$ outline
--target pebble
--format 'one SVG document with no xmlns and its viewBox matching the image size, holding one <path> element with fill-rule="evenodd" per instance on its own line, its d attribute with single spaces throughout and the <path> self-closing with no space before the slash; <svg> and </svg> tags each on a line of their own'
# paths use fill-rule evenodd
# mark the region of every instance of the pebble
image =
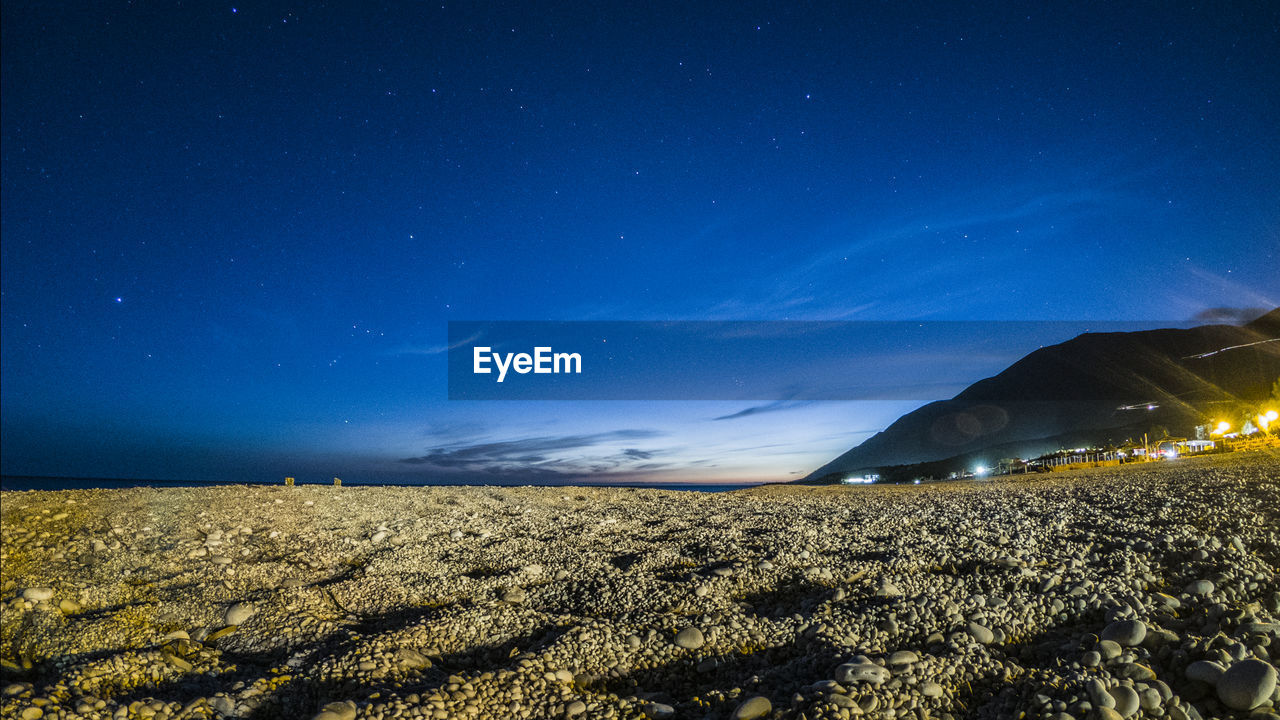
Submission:
<svg viewBox="0 0 1280 720">
<path fill-rule="evenodd" d="M 909 650 L 900 650 L 891 654 L 888 660 L 889 666 L 909 665 L 919 662 L 919 657 L 916 652 Z"/>
<path fill-rule="evenodd" d="M 969 622 L 967 626 L 967 630 L 971 637 L 980 644 L 987 645 L 993 643 L 995 639 L 994 633 L 990 629 L 983 625 L 976 622 Z"/>
<path fill-rule="evenodd" d="M 1189 595 L 1198 596 L 1208 596 L 1214 591 L 1214 584 L 1210 581 L 1206 579 L 1199 579 L 1188 584 L 1185 588 L 1185 593 Z"/>
<path fill-rule="evenodd" d="M 250 619 L 257 612 L 255 607 L 252 603 L 244 602 L 231 605 L 225 612 L 223 619 L 225 625 L 233 625 L 237 626 L 242 625 Z"/>
<path fill-rule="evenodd" d="M 733 720 L 757 720 L 765 717 L 772 712 L 772 706 L 771 702 L 768 698 L 761 696 L 753 696 L 737 706 L 732 715 Z"/>
<path fill-rule="evenodd" d="M 837 668 L 833 678 L 836 682 L 848 684 L 855 683 L 867 683 L 875 686 L 883 683 L 889 678 L 890 672 L 885 668 L 869 661 L 856 661 L 843 664 Z"/>
<path fill-rule="evenodd" d="M 703 633 L 699 628 L 692 626 L 684 628 L 677 633 L 673 641 L 675 645 L 684 649 L 695 650 L 699 649 L 705 645 L 705 638 Z"/>
<path fill-rule="evenodd" d="M 354 702 L 348 701 L 342 702 L 333 702 L 325 705 L 319 713 L 313 716 L 312 720 L 355 720 L 357 715 L 358 709 Z"/>
<path fill-rule="evenodd" d="M 1131 687 L 1121 685 L 1115 687 L 1109 688 L 1108 692 L 1114 701 L 1113 708 L 1119 715 L 1126 718 L 1132 715 L 1138 711 L 1140 707 L 1140 701 L 1138 693 Z"/>
<path fill-rule="evenodd" d="M 48 601 L 54 596 L 54 590 L 49 587 L 30 587 L 23 590 L 21 596 L 23 599 L 34 603 Z"/>
<path fill-rule="evenodd" d="M 1147 633 L 1146 625 L 1140 620 L 1122 620 L 1109 623 L 1101 634 L 1101 639 L 1113 641 L 1122 646 L 1135 646 L 1141 644 Z"/>
<path fill-rule="evenodd" d="M 1184 672 L 1185 677 L 1189 680 L 1199 681 L 1209 685 L 1216 685 L 1227 668 L 1216 662 L 1207 660 L 1198 660 L 1188 665 Z"/>
<path fill-rule="evenodd" d="M 1220 677 L 1216 686 L 1218 698 L 1228 707 L 1238 710 L 1251 710 L 1260 706 L 1274 692 L 1277 682 L 1277 671 L 1271 664 L 1254 658 L 1250 658 L 1233 664 Z"/>
</svg>

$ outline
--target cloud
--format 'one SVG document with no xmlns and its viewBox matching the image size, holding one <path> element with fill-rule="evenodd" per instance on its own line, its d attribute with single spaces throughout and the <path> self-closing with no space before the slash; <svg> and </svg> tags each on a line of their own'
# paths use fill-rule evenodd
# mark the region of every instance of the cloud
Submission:
<svg viewBox="0 0 1280 720">
<path fill-rule="evenodd" d="M 663 433 L 642 429 L 624 429 L 592 434 L 530 437 L 504 441 L 441 446 L 430 450 L 424 455 L 398 459 L 399 463 L 443 470 L 491 474 L 554 475 L 587 475 L 608 472 L 630 465 L 635 461 L 653 459 L 655 451 L 632 448 L 593 454 L 583 451 L 622 442 L 659 437 Z"/>
<path fill-rule="evenodd" d="M 1193 321 L 1200 323 L 1220 324 L 1224 323 L 1242 325 L 1256 319 L 1267 312 L 1267 309 L 1259 307 L 1213 307 L 1202 310 L 1194 316 Z"/>
<path fill-rule="evenodd" d="M 765 413 L 783 411 L 805 406 L 811 403 L 807 401 L 791 401 L 783 400 L 746 408 L 737 412 L 712 418 L 713 421 L 732 420 Z"/>
<path fill-rule="evenodd" d="M 455 349 L 471 344 L 483 336 L 483 332 L 477 332 L 469 337 L 453 343 L 432 345 L 423 347 L 412 347 L 399 349 L 395 354 L 400 355 L 436 355 L 443 354 Z"/>
</svg>

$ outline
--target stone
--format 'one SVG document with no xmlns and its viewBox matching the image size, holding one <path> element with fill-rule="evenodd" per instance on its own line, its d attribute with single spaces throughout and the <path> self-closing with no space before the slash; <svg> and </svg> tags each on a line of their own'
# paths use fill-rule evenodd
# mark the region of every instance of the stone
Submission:
<svg viewBox="0 0 1280 720">
<path fill-rule="evenodd" d="M 25 600 L 35 603 L 47 601 L 51 599 L 54 594 L 54 590 L 49 587 L 31 587 L 23 590 L 21 597 Z"/>
<path fill-rule="evenodd" d="M 1185 587 L 1184 592 L 1189 595 L 1198 596 L 1206 596 L 1212 593 L 1214 589 L 1214 585 L 1211 581 L 1204 579 L 1200 579 L 1190 583 Z"/>
<path fill-rule="evenodd" d="M 575 717 L 586 712 L 586 704 L 582 701 L 574 701 L 568 705 L 565 711 L 565 717 Z"/>
<path fill-rule="evenodd" d="M 505 603 L 514 604 L 522 603 L 527 599 L 527 595 L 523 588 L 516 586 L 505 589 L 500 599 Z"/>
<path fill-rule="evenodd" d="M 1115 704 L 1114 699 L 1107 689 L 1106 685 L 1098 679 L 1092 679 L 1086 685 L 1086 692 L 1095 708 L 1101 707 L 1110 708 L 1114 708 Z"/>
<path fill-rule="evenodd" d="M 1089 715 L 1092 720 L 1123 720 L 1123 716 L 1114 709 L 1107 707 L 1095 707 Z"/>
<path fill-rule="evenodd" d="M 321 712 L 314 716 L 311 720 L 354 720 L 357 713 L 357 708 L 354 702 L 350 701 L 334 702 L 325 705 Z"/>
<path fill-rule="evenodd" d="M 673 642 L 677 646 L 685 649 L 694 650 L 700 649 L 705 643 L 705 639 L 701 630 L 697 627 L 689 626 L 679 631 L 676 635 Z"/>
<path fill-rule="evenodd" d="M 1121 646 L 1113 640 L 1102 640 L 1097 644 L 1097 649 L 1103 661 L 1108 661 L 1117 657 L 1121 654 L 1122 650 Z"/>
<path fill-rule="evenodd" d="M 1140 706 L 1140 701 L 1138 693 L 1130 687 L 1122 685 L 1107 689 L 1114 701 L 1113 708 L 1119 715 L 1126 718 L 1137 712 Z"/>
<path fill-rule="evenodd" d="M 734 711 L 731 717 L 735 720 L 757 720 L 765 717 L 772 712 L 772 704 L 768 698 L 761 696 L 755 696 L 748 699 L 737 707 Z"/>
<path fill-rule="evenodd" d="M 646 716 L 652 720 L 665 720 L 670 718 L 674 718 L 676 712 L 674 707 L 667 704 L 656 702 L 648 702 L 641 708 Z"/>
<path fill-rule="evenodd" d="M 1272 665 L 1261 660 L 1252 658 L 1231 664 L 1217 681 L 1217 697 L 1227 706 L 1236 710 L 1251 710 L 1258 707 L 1272 695 L 1277 685 L 1277 671 Z"/>
<path fill-rule="evenodd" d="M 919 657 L 916 652 L 909 650 L 900 650 L 891 654 L 888 660 L 888 664 L 892 666 L 897 665 L 907 665 L 914 664 L 919 662 Z"/>
<path fill-rule="evenodd" d="M 879 685 L 886 681 L 890 674 L 887 669 L 868 661 L 846 663 L 841 665 L 837 668 L 833 678 L 838 683 L 868 683 L 874 686 Z"/>
<path fill-rule="evenodd" d="M 1121 620 L 1113 622 L 1106 626 L 1101 635 L 1101 639 L 1113 641 L 1123 646 L 1135 646 L 1141 644 L 1147 633 L 1146 625 L 1140 620 Z"/>
<path fill-rule="evenodd" d="M 231 606 L 224 612 L 224 623 L 227 625 L 242 625 L 250 619 L 257 612 L 255 607 L 252 603 L 242 602 Z"/>
<path fill-rule="evenodd" d="M 967 631 L 974 640 L 981 644 L 986 645 L 994 642 L 995 637 L 993 632 L 985 626 L 976 622 L 969 622 L 967 626 Z"/>
<path fill-rule="evenodd" d="M 1216 686 L 1220 677 L 1225 673 L 1226 668 L 1217 662 L 1206 660 L 1199 660 L 1189 664 L 1183 673 L 1188 680 L 1199 681 L 1212 686 Z"/>
</svg>

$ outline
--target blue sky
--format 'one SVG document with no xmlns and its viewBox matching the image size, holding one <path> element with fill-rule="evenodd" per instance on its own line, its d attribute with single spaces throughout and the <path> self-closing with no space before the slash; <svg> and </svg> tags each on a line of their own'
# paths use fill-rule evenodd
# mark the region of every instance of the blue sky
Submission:
<svg viewBox="0 0 1280 720">
<path fill-rule="evenodd" d="M 1261 3 L 1126 5 L 819 3 L 554 4 L 338 3 L 322 6 L 107 2 L 74 9 L 30 2 L 3 4 L 3 123 L 0 165 L 3 472 L 219 479 L 346 475 L 353 478 L 480 479 L 786 479 L 815 468 L 920 402 L 797 404 L 719 422 L 751 404 L 650 403 L 464 403 L 448 401 L 441 347 L 449 320 L 1067 320 L 1182 322 L 1218 308 L 1272 308 L 1280 301 L 1274 269 L 1280 244 L 1280 97 L 1273 91 L 1280 9 Z M 996 359 L 972 363 L 973 381 L 1003 367 Z M 439 458 L 450 468 L 401 460 Z"/>
</svg>

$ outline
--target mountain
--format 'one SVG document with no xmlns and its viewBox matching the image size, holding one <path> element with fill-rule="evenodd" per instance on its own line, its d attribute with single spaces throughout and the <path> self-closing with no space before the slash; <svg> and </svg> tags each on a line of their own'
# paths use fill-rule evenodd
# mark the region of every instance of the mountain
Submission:
<svg viewBox="0 0 1280 720">
<path fill-rule="evenodd" d="M 807 476 L 806 481 L 900 465 L 942 460 L 986 450 L 1000 449 L 1003 457 L 1040 455 L 1054 438 L 1096 438 L 1098 443 L 1138 436 L 1157 425 L 1185 433 L 1217 411 L 1230 419 L 1247 403 L 1259 403 L 1269 396 L 1280 372 L 1280 309 L 1276 309 L 1243 326 L 1217 325 L 1133 332 L 1085 333 L 1063 343 L 1036 350 L 993 377 L 976 382 L 950 400 L 934 402 L 899 418 L 891 426 Z"/>
</svg>

